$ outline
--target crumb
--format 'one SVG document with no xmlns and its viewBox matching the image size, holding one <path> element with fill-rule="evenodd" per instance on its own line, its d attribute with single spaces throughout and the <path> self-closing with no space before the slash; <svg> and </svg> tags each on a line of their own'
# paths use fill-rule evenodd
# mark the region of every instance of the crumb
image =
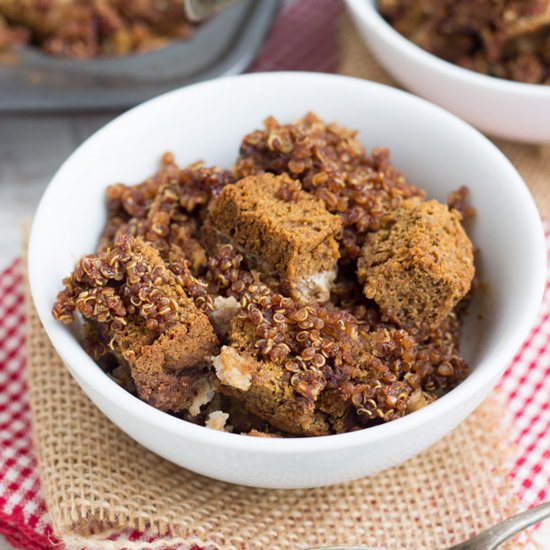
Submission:
<svg viewBox="0 0 550 550">
<path fill-rule="evenodd" d="M 196 394 L 193 399 L 187 410 L 191 416 L 199 416 L 201 407 L 211 402 L 216 394 L 216 387 L 208 378 L 204 378 L 199 386 L 196 391 Z"/>
<path fill-rule="evenodd" d="M 323 302 L 327 302 L 330 298 L 330 294 L 332 287 L 337 275 L 337 269 L 331 269 L 333 270 L 319 272 L 309 276 L 303 277 L 298 281 L 294 290 L 294 295 L 299 301 L 306 302 L 310 301 Z"/>
<path fill-rule="evenodd" d="M 219 336 L 225 336 L 228 334 L 231 320 L 235 317 L 239 310 L 239 305 L 236 299 L 232 296 L 228 297 L 216 296 L 213 303 L 214 309 L 210 315 L 210 319 L 216 331 Z"/>
<path fill-rule="evenodd" d="M 276 434 L 264 432 L 257 430 L 251 430 L 248 432 L 243 432 L 242 435 L 253 436 L 251 437 L 271 438 L 276 438 L 280 437 L 276 435 Z"/>
<path fill-rule="evenodd" d="M 220 351 L 220 355 L 212 357 L 212 362 L 215 369 L 216 375 L 222 384 L 235 388 L 242 391 L 247 391 L 250 387 L 251 383 L 250 366 L 250 360 L 241 355 L 233 348 L 229 346 L 223 346 Z"/>
<path fill-rule="evenodd" d="M 229 417 L 228 414 L 218 410 L 219 411 L 214 411 L 210 413 L 205 423 L 205 427 L 215 430 L 221 431 L 225 431 L 227 421 Z"/>
</svg>

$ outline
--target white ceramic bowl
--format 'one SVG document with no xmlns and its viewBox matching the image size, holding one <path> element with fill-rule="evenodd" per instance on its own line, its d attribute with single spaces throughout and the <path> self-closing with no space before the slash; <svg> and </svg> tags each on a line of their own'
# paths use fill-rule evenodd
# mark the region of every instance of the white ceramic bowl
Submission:
<svg viewBox="0 0 550 550">
<path fill-rule="evenodd" d="M 483 75 L 457 66 L 441 59 L 420 48 L 394 30 L 378 13 L 375 0 L 346 0 L 349 11 L 358 29 L 377 59 L 394 78 L 411 91 L 447 109 L 483 131 L 495 136 L 513 140 L 535 143 L 550 143 L 550 86 L 525 84 Z"/>
<path fill-rule="evenodd" d="M 144 446 L 179 465 L 214 478 L 252 486 L 286 488 L 321 486 L 369 475 L 399 463 L 431 445 L 459 424 L 486 396 L 529 331 L 540 303 L 545 279 L 545 251 L 542 228 L 535 205 L 523 181 L 507 159 L 481 134 L 445 111 L 407 93 L 370 82 L 340 76 L 300 73 L 269 73 L 233 77 L 195 85 L 158 97 L 118 117 L 82 144 L 61 167 L 46 190 L 34 220 L 29 253 L 30 281 L 33 297 L 46 332 L 72 375 L 92 400 L 115 424 Z M 50 311 L 63 277 L 69 273 L 80 255 L 94 250 L 105 217 L 104 190 L 110 182 L 138 182 L 153 172 L 163 151 L 172 150 L 180 164 L 202 159 L 228 168 L 236 158 L 241 137 L 259 125 L 269 113 L 284 121 L 292 121 L 311 109 L 324 118 L 360 130 L 360 137 L 367 147 L 382 145 L 391 147 L 394 163 L 405 171 L 410 180 L 426 188 L 431 195 L 445 202 L 448 191 L 468 184 L 478 215 L 471 228 L 471 236 L 481 250 L 483 277 L 491 289 L 478 305 L 483 311 L 482 320 L 471 314 L 466 324 L 463 349 L 473 373 L 458 387 L 433 404 L 400 420 L 354 433 L 315 438 L 264 439 L 219 432 L 188 423 L 154 409 L 123 390 L 96 366 L 67 327 L 51 318 Z"/>
</svg>

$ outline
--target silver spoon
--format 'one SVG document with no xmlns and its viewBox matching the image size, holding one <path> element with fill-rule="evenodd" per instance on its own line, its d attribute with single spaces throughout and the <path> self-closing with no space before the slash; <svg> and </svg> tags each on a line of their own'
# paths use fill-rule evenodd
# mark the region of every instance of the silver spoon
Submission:
<svg viewBox="0 0 550 550">
<path fill-rule="evenodd" d="M 494 550 L 501 544 L 519 532 L 528 527 L 541 521 L 546 518 L 550 517 L 550 502 L 547 502 L 511 517 L 486 530 L 464 542 L 451 547 L 445 550 Z M 310 548 L 306 550 L 385 550 L 385 549 L 363 546 L 332 546 L 330 547 L 320 547 Z"/>
<path fill-rule="evenodd" d="M 191 22 L 198 23 L 209 18 L 219 12 L 238 2 L 240 0 L 183 0 L 185 13 L 186 16 Z"/>
</svg>

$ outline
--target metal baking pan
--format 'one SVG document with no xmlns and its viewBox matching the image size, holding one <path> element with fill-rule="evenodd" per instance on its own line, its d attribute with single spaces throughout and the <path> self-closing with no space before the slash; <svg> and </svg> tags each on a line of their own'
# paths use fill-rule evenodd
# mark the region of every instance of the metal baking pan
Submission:
<svg viewBox="0 0 550 550">
<path fill-rule="evenodd" d="M 130 107 L 159 94 L 184 85 L 224 75 L 238 74 L 249 66 L 259 49 L 283 0 L 242 0 L 239 3 L 217 15 L 197 28 L 188 40 L 174 42 L 163 48 L 150 52 L 114 58 L 79 60 L 55 57 L 28 46 L 17 48 L 10 63 L 0 62 L 0 112 L 122 109 Z"/>
</svg>

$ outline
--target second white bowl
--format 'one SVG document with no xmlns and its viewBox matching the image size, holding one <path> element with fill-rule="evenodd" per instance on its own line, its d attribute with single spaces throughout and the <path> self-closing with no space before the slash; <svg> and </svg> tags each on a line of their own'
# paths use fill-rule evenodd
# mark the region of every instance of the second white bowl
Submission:
<svg viewBox="0 0 550 550">
<path fill-rule="evenodd" d="M 420 48 L 393 29 L 378 12 L 375 0 L 346 0 L 349 11 L 358 29 L 376 58 L 393 77 L 411 91 L 449 110 L 484 132 L 494 136 L 512 140 L 535 143 L 550 143 L 550 86 L 519 83 L 476 73 L 445 61 Z"/>
</svg>

